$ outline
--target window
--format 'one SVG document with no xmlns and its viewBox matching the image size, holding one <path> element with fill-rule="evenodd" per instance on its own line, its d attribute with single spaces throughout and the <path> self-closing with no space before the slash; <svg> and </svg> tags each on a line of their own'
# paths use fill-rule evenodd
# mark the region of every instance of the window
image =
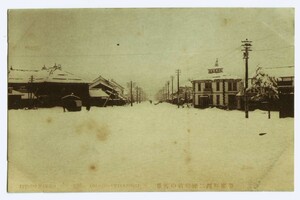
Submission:
<svg viewBox="0 0 300 200">
<path fill-rule="evenodd" d="M 212 83 L 210 82 L 206 82 L 205 84 L 205 88 L 212 88 Z"/>
<path fill-rule="evenodd" d="M 220 82 L 216 82 L 216 91 L 219 91 L 220 89 Z"/>
<path fill-rule="evenodd" d="M 233 82 L 233 91 L 237 91 L 237 82 Z"/>
<path fill-rule="evenodd" d="M 237 82 L 228 82 L 228 91 L 237 91 Z"/>
<path fill-rule="evenodd" d="M 216 102 L 217 100 L 216 104 L 219 105 L 220 105 L 220 95 L 216 95 Z"/>
<path fill-rule="evenodd" d="M 204 91 L 210 91 L 211 93 L 212 89 L 212 83 L 210 82 L 205 82 L 205 86 Z"/>
<path fill-rule="evenodd" d="M 198 91 L 201 91 L 201 83 L 198 83 Z"/>
<path fill-rule="evenodd" d="M 232 91 L 232 82 L 228 82 L 228 91 Z"/>
</svg>

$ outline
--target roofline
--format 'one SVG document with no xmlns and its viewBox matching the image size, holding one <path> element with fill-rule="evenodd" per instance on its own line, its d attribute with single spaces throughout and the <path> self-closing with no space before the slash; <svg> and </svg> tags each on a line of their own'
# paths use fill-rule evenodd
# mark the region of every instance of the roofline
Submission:
<svg viewBox="0 0 300 200">
<path fill-rule="evenodd" d="M 195 82 L 208 81 L 223 80 L 244 80 L 241 78 L 217 78 L 215 79 L 199 79 L 191 80 L 191 82 Z"/>
<path fill-rule="evenodd" d="M 114 80 L 111 80 L 111 83 L 115 84 L 123 89 L 126 89 Z"/>
</svg>

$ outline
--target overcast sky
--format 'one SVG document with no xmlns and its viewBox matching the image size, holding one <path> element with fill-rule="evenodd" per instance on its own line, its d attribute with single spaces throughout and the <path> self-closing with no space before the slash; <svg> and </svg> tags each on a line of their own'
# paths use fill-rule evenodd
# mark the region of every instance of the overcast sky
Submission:
<svg viewBox="0 0 300 200">
<path fill-rule="evenodd" d="M 188 79 L 207 74 L 207 68 L 214 66 L 215 60 L 219 58 L 219 65 L 223 67 L 225 72 L 244 78 L 244 62 L 241 50 L 241 40 L 249 39 L 253 41 L 253 50 L 250 54 L 249 65 L 250 74 L 254 72 L 257 66 L 268 67 L 276 67 L 294 65 L 294 9 L 221 9 L 195 8 L 191 9 L 72 9 L 50 10 L 9 10 L 9 57 L 8 64 L 14 68 L 33 69 L 39 69 L 44 65 L 49 67 L 60 63 L 63 69 L 88 80 L 92 80 L 101 75 L 107 78 L 115 80 L 123 85 L 132 80 L 142 87 L 149 96 L 154 95 L 169 80 L 171 75 L 175 75 L 175 69 L 181 69 L 181 81 L 186 83 Z"/>
</svg>

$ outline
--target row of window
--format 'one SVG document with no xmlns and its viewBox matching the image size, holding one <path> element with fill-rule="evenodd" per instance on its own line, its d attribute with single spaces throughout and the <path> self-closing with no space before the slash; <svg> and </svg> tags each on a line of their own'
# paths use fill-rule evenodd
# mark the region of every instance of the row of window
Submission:
<svg viewBox="0 0 300 200">
<path fill-rule="evenodd" d="M 228 91 L 237 91 L 237 82 L 228 82 Z M 205 84 L 204 91 L 211 91 L 212 89 L 212 83 L 210 82 L 205 82 L 207 83 L 203 83 Z M 220 91 L 220 82 L 216 82 L 216 91 Z M 201 91 L 201 83 L 198 83 L 198 91 Z"/>
<path fill-rule="evenodd" d="M 236 96 L 234 95 L 228 95 L 228 105 L 234 106 L 233 105 L 237 106 L 236 105 L 237 101 L 236 100 Z M 208 102 L 206 102 L 212 105 L 214 104 L 214 95 L 209 95 Z M 221 95 L 215 95 L 216 97 L 216 105 L 221 105 L 220 99 L 221 101 Z M 199 94 L 198 99 L 199 103 L 198 103 L 200 106 L 201 102 L 201 97 Z M 223 104 L 225 104 L 224 98 L 223 100 Z"/>
</svg>

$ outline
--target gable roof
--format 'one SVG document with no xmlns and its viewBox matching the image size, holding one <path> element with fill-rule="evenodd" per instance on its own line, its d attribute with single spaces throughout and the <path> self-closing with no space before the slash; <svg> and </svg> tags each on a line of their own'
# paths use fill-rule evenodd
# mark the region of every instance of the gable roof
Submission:
<svg viewBox="0 0 300 200">
<path fill-rule="evenodd" d="M 101 76 L 99 76 L 99 77 L 93 80 L 92 83 L 90 83 L 89 87 L 90 89 L 96 87 L 97 85 L 101 85 L 101 84 L 107 87 L 112 90 L 114 90 L 113 86 L 110 84 L 109 80 L 106 79 Z"/>
</svg>

